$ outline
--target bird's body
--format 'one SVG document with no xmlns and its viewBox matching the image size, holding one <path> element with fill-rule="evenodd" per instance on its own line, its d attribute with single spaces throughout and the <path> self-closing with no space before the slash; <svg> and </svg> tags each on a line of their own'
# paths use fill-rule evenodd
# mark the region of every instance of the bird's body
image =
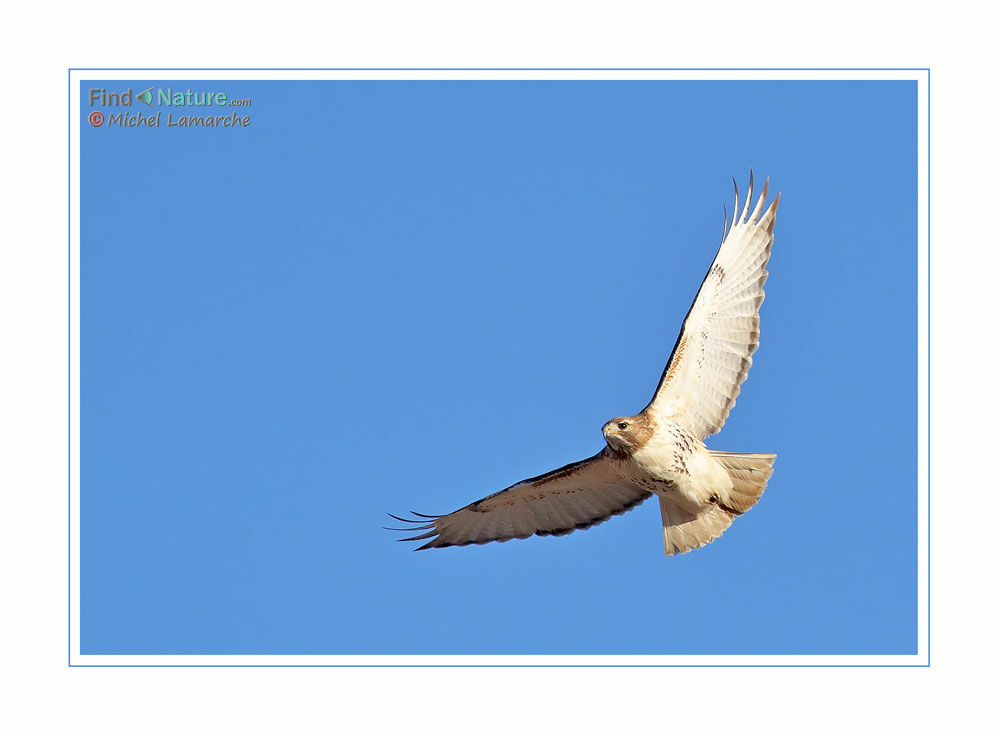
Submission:
<svg viewBox="0 0 999 736">
<path fill-rule="evenodd" d="M 704 443 L 674 422 L 665 422 L 661 427 L 654 424 L 650 437 L 632 452 L 622 454 L 615 461 L 615 468 L 629 482 L 645 488 L 659 496 L 693 509 L 701 509 L 709 505 L 712 496 L 726 500 L 731 484 L 726 472 L 711 456 Z"/>
<path fill-rule="evenodd" d="M 699 439 L 679 424 L 667 420 L 659 424 L 646 416 L 649 427 L 646 439 L 633 449 L 616 450 L 611 439 L 608 443 L 609 462 L 624 483 L 644 490 L 658 497 L 663 518 L 664 538 L 667 554 L 689 551 L 715 539 L 739 516 L 757 501 L 772 471 L 773 454 L 756 455 L 713 452 Z M 614 420 L 605 425 L 605 435 L 614 428 Z M 624 418 L 632 421 L 643 416 Z"/>
<path fill-rule="evenodd" d="M 731 229 L 726 222 L 722 244 L 690 309 L 652 401 L 639 414 L 612 419 L 602 427 L 607 446 L 595 456 L 517 484 L 446 515 L 403 520 L 426 532 L 403 541 L 431 539 L 419 549 L 500 541 L 537 535 L 563 535 L 598 523 L 630 509 L 655 494 L 660 502 L 666 555 L 689 551 L 715 540 L 738 517 L 757 502 L 772 473 L 774 454 L 746 454 L 709 451 L 703 440 L 720 429 L 733 405 L 759 342 L 759 312 L 772 242 L 778 196 L 764 213 L 767 184 L 752 213 L 748 213 L 753 185 L 750 175 L 750 191 L 740 215 L 738 190 Z"/>
</svg>

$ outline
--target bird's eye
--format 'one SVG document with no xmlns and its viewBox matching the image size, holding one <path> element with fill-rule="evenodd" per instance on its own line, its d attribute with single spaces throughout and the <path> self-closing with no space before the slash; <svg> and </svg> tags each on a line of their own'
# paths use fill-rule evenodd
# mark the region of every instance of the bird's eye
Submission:
<svg viewBox="0 0 999 736">
<path fill-rule="evenodd" d="M 625 422 L 618 422 L 617 427 L 621 430 L 627 429 L 629 423 Z"/>
</svg>

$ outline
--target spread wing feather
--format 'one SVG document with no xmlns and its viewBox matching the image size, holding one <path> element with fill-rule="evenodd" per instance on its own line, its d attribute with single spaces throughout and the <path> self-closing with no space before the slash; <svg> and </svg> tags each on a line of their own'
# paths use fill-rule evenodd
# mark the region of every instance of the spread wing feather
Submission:
<svg viewBox="0 0 999 736">
<path fill-rule="evenodd" d="M 655 418 L 676 422 L 702 439 L 720 430 L 733 406 L 752 363 L 752 356 L 759 344 L 759 310 L 764 298 L 763 285 L 768 275 L 766 268 L 770 255 L 779 194 L 764 212 L 769 179 L 765 182 L 762 193 L 750 214 L 753 186 L 751 171 L 749 192 L 740 213 L 737 184 L 731 227 L 726 220 L 722 242 L 687 316 L 653 400 L 645 410 Z"/>
<path fill-rule="evenodd" d="M 651 495 L 648 491 L 627 484 L 613 468 L 606 450 L 596 456 L 571 464 L 537 477 L 525 480 L 446 515 L 436 516 L 414 513 L 419 519 L 406 519 L 389 514 L 399 520 L 411 525 L 408 530 L 425 532 L 399 541 L 430 540 L 418 549 L 479 544 L 533 536 L 560 536 L 601 523 L 638 505 Z"/>
</svg>

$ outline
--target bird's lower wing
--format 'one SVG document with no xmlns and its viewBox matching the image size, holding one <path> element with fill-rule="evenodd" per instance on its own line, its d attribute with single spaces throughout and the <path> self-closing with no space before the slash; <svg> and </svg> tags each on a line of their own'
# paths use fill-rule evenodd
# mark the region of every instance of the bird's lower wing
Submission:
<svg viewBox="0 0 999 736">
<path fill-rule="evenodd" d="M 395 518 L 413 525 L 409 530 L 425 532 L 399 541 L 430 540 L 418 549 L 476 544 L 529 537 L 536 534 L 559 536 L 592 526 L 631 509 L 652 495 L 643 489 L 630 485 L 615 471 L 606 450 L 594 457 L 565 466 L 541 476 L 525 480 L 446 515 L 438 516 L 414 514 L 418 519 Z"/>
</svg>

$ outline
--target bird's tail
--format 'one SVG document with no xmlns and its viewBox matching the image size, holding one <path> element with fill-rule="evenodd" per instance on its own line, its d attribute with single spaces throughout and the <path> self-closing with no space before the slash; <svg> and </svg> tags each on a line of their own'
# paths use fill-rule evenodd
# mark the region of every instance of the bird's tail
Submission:
<svg viewBox="0 0 999 736">
<path fill-rule="evenodd" d="M 767 483 L 773 472 L 773 465 L 777 455 L 763 453 L 745 454 L 709 451 L 712 458 L 722 466 L 728 473 L 733 485 L 725 505 L 738 514 L 743 513 L 756 504 L 766 487 Z"/>
<path fill-rule="evenodd" d="M 669 556 L 701 547 L 718 538 L 731 524 L 734 518 L 749 509 L 759 500 L 773 471 L 774 454 L 742 454 L 710 451 L 711 456 L 727 471 L 732 482 L 732 488 L 724 499 L 702 511 L 693 512 L 668 499 L 659 496 L 664 532 L 665 554 Z"/>
</svg>

